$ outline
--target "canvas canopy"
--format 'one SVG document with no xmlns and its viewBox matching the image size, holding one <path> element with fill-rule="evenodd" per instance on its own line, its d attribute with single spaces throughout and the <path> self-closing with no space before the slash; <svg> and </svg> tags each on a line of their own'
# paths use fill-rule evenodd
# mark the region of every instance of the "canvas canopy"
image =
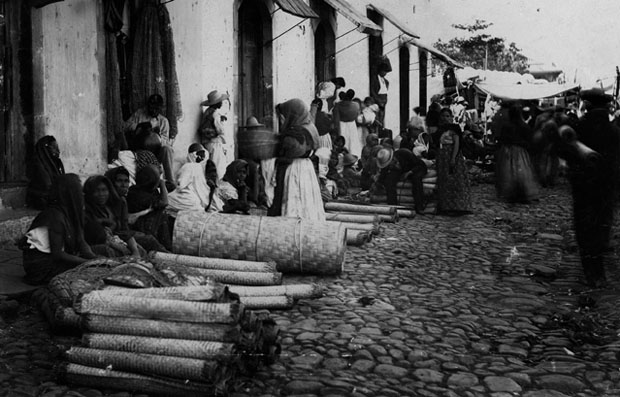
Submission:
<svg viewBox="0 0 620 397">
<path fill-rule="evenodd" d="M 532 100 L 550 97 L 559 95 L 565 92 L 577 89 L 580 85 L 572 84 L 559 84 L 555 83 L 539 84 L 518 83 L 514 84 L 501 84 L 481 82 L 474 83 L 475 88 L 484 93 L 491 96 L 503 99 L 520 100 Z"/>
</svg>

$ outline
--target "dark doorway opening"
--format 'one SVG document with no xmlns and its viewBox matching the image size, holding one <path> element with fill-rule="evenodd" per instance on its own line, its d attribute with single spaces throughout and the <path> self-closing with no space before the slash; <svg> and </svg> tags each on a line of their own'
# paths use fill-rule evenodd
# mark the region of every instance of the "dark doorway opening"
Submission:
<svg viewBox="0 0 620 397">
<path fill-rule="evenodd" d="M 324 20 L 319 23 L 314 33 L 315 43 L 315 82 L 317 83 L 330 80 L 336 77 L 335 48 L 335 35 L 330 23 Z"/>
<path fill-rule="evenodd" d="M 419 64 L 419 104 L 421 112 L 421 115 L 426 115 L 428 99 L 427 89 L 428 69 L 428 53 L 425 51 L 420 49 L 418 52 Z"/>
<path fill-rule="evenodd" d="M 400 47 L 399 52 L 399 70 L 400 92 L 400 127 L 401 131 L 406 129 L 407 123 L 409 119 L 410 99 L 410 73 L 409 69 L 410 59 L 410 54 L 409 47 L 405 45 Z"/>
<path fill-rule="evenodd" d="M 273 78 L 272 55 L 272 22 L 268 9 L 262 1 L 244 0 L 239 9 L 239 35 L 238 39 L 239 45 L 239 107 L 238 112 L 239 120 L 243 123 L 249 116 L 254 116 L 261 122 L 270 126 L 273 125 Z"/>
<path fill-rule="evenodd" d="M 373 76 L 377 75 L 378 65 L 379 61 L 383 54 L 383 39 L 382 35 L 369 35 L 369 88 L 370 86 L 370 81 Z M 383 16 L 374 10 L 368 9 L 367 12 L 367 17 L 372 21 L 378 25 L 382 27 L 383 25 Z"/>
</svg>

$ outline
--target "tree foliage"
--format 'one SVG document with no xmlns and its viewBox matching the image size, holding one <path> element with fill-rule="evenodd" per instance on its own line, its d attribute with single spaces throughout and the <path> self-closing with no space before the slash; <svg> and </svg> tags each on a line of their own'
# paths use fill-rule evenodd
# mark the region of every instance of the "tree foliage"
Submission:
<svg viewBox="0 0 620 397">
<path fill-rule="evenodd" d="M 505 39 L 492 36 L 484 32 L 492 23 L 477 19 L 474 24 L 453 24 L 452 27 L 458 30 L 468 32 L 467 37 L 455 37 L 446 42 L 439 40 L 435 43 L 435 47 L 449 56 L 465 65 L 478 69 L 484 69 L 486 59 L 486 69 L 522 73 L 526 73 L 528 66 L 528 59 L 521 51 L 514 42 L 506 43 Z"/>
</svg>

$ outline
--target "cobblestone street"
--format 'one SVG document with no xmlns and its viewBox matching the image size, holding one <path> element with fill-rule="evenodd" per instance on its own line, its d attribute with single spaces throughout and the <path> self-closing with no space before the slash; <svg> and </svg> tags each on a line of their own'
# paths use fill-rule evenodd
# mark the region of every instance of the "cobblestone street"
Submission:
<svg viewBox="0 0 620 397">
<path fill-rule="evenodd" d="M 354 396 L 358 397 L 437 396 L 550 397 L 573 396 L 620 396 L 619 338 L 617 334 L 617 273 L 610 269 L 610 289 L 590 291 L 581 282 L 582 271 L 571 228 L 571 202 L 567 183 L 563 182 L 558 187 L 543 190 L 538 205 L 509 205 L 496 201 L 493 184 L 474 185 L 475 213 L 464 217 L 422 216 L 384 225 L 380 235 L 363 247 L 349 247 L 343 274 L 337 277 L 300 279 L 324 283 L 324 298 L 298 301 L 292 310 L 271 312 L 281 330 L 282 353 L 276 363 L 249 378 L 242 378 L 236 383 L 233 396 Z M 77 336 L 52 336 L 38 311 L 23 298 L 16 318 L 7 318 L 0 333 L 0 396 L 127 396 L 131 394 L 62 385 L 54 373 L 66 346 L 77 343 Z M 19 261 L 19 253 L 8 247 L 3 257 Z"/>
</svg>

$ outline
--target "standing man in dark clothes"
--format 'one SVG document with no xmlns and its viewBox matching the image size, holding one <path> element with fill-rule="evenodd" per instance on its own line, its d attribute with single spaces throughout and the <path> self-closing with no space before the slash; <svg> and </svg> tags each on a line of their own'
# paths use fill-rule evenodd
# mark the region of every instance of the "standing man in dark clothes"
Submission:
<svg viewBox="0 0 620 397">
<path fill-rule="evenodd" d="M 389 82 L 386 78 L 387 73 L 391 72 L 392 68 L 388 58 L 384 56 L 379 60 L 379 64 L 377 66 L 377 74 L 370 79 L 370 95 L 379 108 L 376 120 L 383 126 L 385 126 L 384 120 L 385 118 L 385 110 L 388 99 Z"/>
<path fill-rule="evenodd" d="M 615 205 L 620 154 L 620 129 L 610 122 L 608 105 L 613 98 L 597 88 L 581 91 L 580 96 L 586 107 L 587 112 L 576 126 L 576 139 L 599 155 L 586 157 L 578 154 L 574 151 L 566 157 L 570 167 L 570 179 L 572 187 L 574 220 L 575 230 L 586 281 L 589 286 L 597 288 L 604 286 L 606 282 L 603 258 L 605 251 L 609 249 L 611 227 L 613 222 L 613 211 Z"/>
<path fill-rule="evenodd" d="M 377 154 L 377 166 L 381 170 L 377 181 L 385 187 L 388 205 L 398 205 L 397 184 L 406 174 L 406 179 L 411 182 L 415 208 L 416 213 L 420 214 L 424 211 L 426 204 L 424 199 L 424 195 L 422 179 L 427 174 L 427 168 L 424 162 L 416 156 L 408 149 L 399 149 L 395 151 L 389 148 L 383 148 Z"/>
</svg>

